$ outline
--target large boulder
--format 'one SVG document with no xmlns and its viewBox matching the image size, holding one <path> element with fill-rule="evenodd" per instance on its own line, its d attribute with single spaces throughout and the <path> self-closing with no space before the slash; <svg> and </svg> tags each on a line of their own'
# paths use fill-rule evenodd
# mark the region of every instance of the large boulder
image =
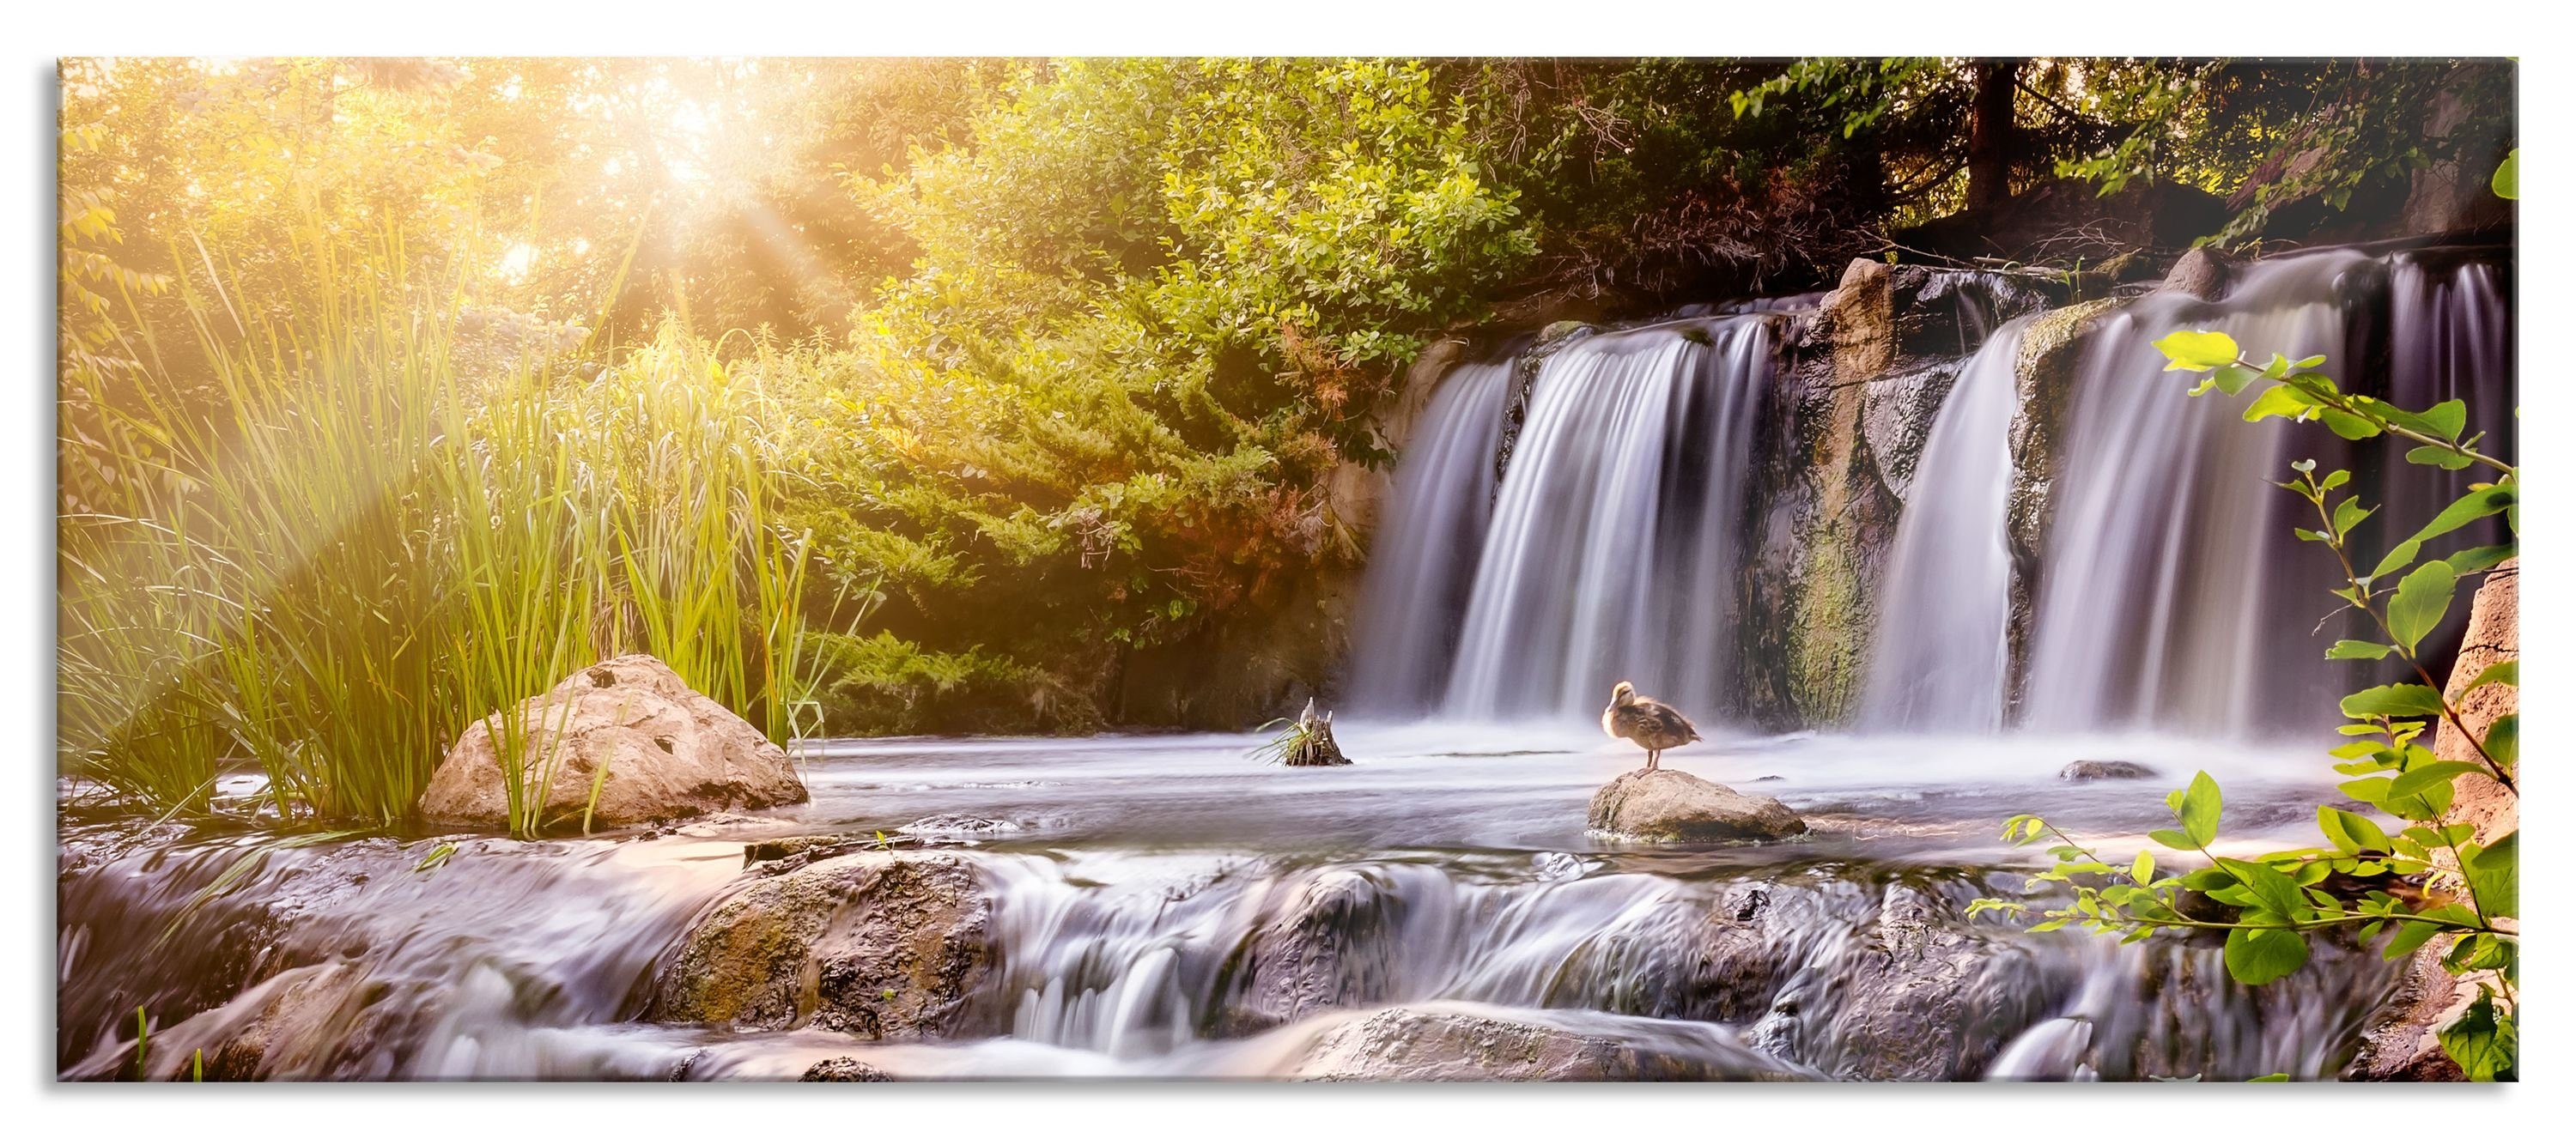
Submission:
<svg viewBox="0 0 2576 1139">
<path fill-rule="evenodd" d="M 812 1026 L 883 1040 L 938 1035 L 961 1021 L 968 997 L 990 973 L 995 954 L 990 939 L 991 899 L 969 863 L 953 855 L 869 852 L 806 861 L 797 857 L 761 864 L 746 873 L 747 882 L 703 911 L 656 970 L 646 1019 L 769 1029 Z"/>
<path fill-rule="evenodd" d="M 1290 1074 L 1295 1079 L 1323 1081 L 1621 1081 L 1713 1078 L 1728 1074 L 1703 1063 L 1605 1036 L 1433 1006 L 1390 1008 L 1337 1025 L 1316 1037 Z"/>
<path fill-rule="evenodd" d="M 783 749 L 733 712 L 692 688 L 666 665 L 647 654 L 621 656 L 584 669 L 517 708 L 526 738 L 520 762 L 529 787 L 543 780 L 549 759 L 554 768 L 540 813 L 544 830 L 626 825 L 806 801 L 806 789 Z M 503 724 L 497 714 L 471 725 L 450 751 L 420 801 L 420 814 L 433 827 L 495 829 L 508 826 L 508 801 L 498 740 Z"/>
<path fill-rule="evenodd" d="M 1746 1042 L 1759 1051 L 1798 1059 L 1840 1079 L 1930 1081 L 1975 1078 L 2021 1030 L 2044 1019 L 2070 978 L 2051 979 L 2026 943 L 1994 936 L 1966 925 L 1949 900 L 1918 885 L 1895 881 L 1886 887 L 1874 923 L 1841 930 L 1812 952 L 1793 978 L 1775 995 L 1770 1012 L 1747 1029 Z"/>
<path fill-rule="evenodd" d="M 1212 1002 L 1210 1031 L 1224 1035 L 1246 1035 L 1303 1019 L 1329 1009 L 1365 1006 L 1389 1000 L 1404 946 L 1397 933 L 1403 914 L 1403 898 L 1379 869 L 1334 869 L 1307 876 L 1281 893 L 1282 903 L 1242 940 L 1224 962 L 1217 985 L 1222 999 Z"/>
<path fill-rule="evenodd" d="M 2449 940 L 2437 939 L 2413 955 L 2398 983 L 2396 995 L 2368 1028 L 2352 1073 L 2364 1079 L 2457 1081 L 2464 1076 L 2439 1046 L 2438 1032 L 2471 1005 L 2480 990 L 2475 978 L 2453 977 L 2440 962 Z M 2518 714 L 2518 685 L 2495 684 L 2473 689 L 2468 687 L 2486 668 L 2518 656 L 2518 558 L 2499 564 L 2476 593 L 2462 646 L 2446 685 L 2446 697 L 2461 710 L 2461 721 L 2481 740 L 2503 716 Z M 2447 822 L 2471 824 L 2475 843 L 2487 843 L 2519 828 L 2517 799 L 2483 773 L 2457 776 Z M 2466 735 L 2446 721 L 2435 731 L 2434 752 L 2443 760 L 2482 764 L 2480 752 Z"/>
<path fill-rule="evenodd" d="M 1715 842 L 1780 839 L 1804 833 L 1808 827 L 1798 815 L 1774 798 L 1744 794 L 1675 769 L 1628 771 L 1600 789 L 1590 803 L 1589 827 L 1633 840 L 1652 842 Z"/>
</svg>

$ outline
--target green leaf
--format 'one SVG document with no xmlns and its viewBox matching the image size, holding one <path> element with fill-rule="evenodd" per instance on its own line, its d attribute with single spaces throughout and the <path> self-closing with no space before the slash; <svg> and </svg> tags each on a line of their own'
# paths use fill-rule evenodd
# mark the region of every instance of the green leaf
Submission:
<svg viewBox="0 0 2576 1139">
<path fill-rule="evenodd" d="M 2318 810 L 2319 828 L 2335 846 L 2346 853 L 2354 854 L 2389 850 L 2389 839 L 2381 829 L 2367 817 L 2326 805 L 2319 805 Z"/>
<path fill-rule="evenodd" d="M 2403 578 L 2387 605 L 2387 622 L 2398 646 L 2410 651 L 2438 626 L 2450 607 L 2458 577 L 2448 563 L 2437 559 L 2423 564 Z"/>
<path fill-rule="evenodd" d="M 2129 870 L 2130 879 L 2143 885 L 2152 882 L 2155 869 L 2155 861 L 2151 850 L 2142 848 L 2136 856 Z"/>
<path fill-rule="evenodd" d="M 2349 440 L 2369 439 L 2382 433 L 2382 429 L 2378 425 L 2364 418 L 2330 407 L 2320 408 L 2319 416 L 2329 429 L 2342 438 Z"/>
<path fill-rule="evenodd" d="M 2341 709 L 2346 716 L 2358 719 L 2378 716 L 2397 717 L 2418 717 L 2439 715 L 2443 708 L 2440 695 L 2428 686 L 2417 684 L 2390 684 L 2366 689 L 2346 697 L 2341 702 Z"/>
<path fill-rule="evenodd" d="M 2492 175 L 2491 188 L 2498 197 L 2509 200 L 2518 200 L 2518 160 L 2519 152 L 2518 147 L 2511 150 Z"/>
<path fill-rule="evenodd" d="M 2338 537 L 2348 536 L 2352 529 L 2375 512 L 2377 508 L 2363 508 L 2357 499 L 2347 498 L 2337 505 L 2334 515 L 2335 532 Z"/>
<path fill-rule="evenodd" d="M 2238 346 L 2230 336 L 2222 332 L 2178 330 L 2154 342 L 2154 346 L 2168 358 L 2167 370 L 2207 371 L 2232 364 L 2238 358 Z"/>
<path fill-rule="evenodd" d="M 2310 907 L 2297 882 L 2291 877 L 2272 865 L 2221 858 L 2218 863 L 2242 884 L 2261 909 L 2283 915 L 2294 920 L 2305 916 Z"/>
<path fill-rule="evenodd" d="M 2422 795 L 2428 788 L 2438 785 L 2447 785 L 2459 776 L 2484 771 L 2480 765 L 2459 761 L 2438 761 L 2433 763 L 2410 769 L 2395 778 L 2388 792 L 2390 799 Z"/>
<path fill-rule="evenodd" d="M 2489 1082 L 2513 1077 L 2517 1060 L 2518 1036 L 2512 1014 L 2500 1012 L 2495 1006 L 2492 991 L 2484 991 L 2459 1018 L 2440 1030 L 2437 1037 L 2443 1050 L 2472 1082 Z"/>
<path fill-rule="evenodd" d="M 2451 449 L 2427 445 L 2411 448 L 2404 456 L 2408 462 L 2420 465 L 2432 465 L 2454 471 L 2465 469 L 2475 461 Z"/>
<path fill-rule="evenodd" d="M 2423 542 L 2450 532 L 2477 520 L 2511 509 L 2517 502 L 2517 492 L 2512 485 L 2497 485 L 2471 491 L 2457 499 L 2415 534 L 2391 550 L 2370 575 L 2373 580 L 2380 578 L 2414 561 Z"/>
<path fill-rule="evenodd" d="M 2437 404 L 2421 413 L 2421 418 L 2431 425 L 2442 438 L 2456 441 L 2466 425 L 2466 404 L 2462 401 L 2454 399 Z"/>
<path fill-rule="evenodd" d="M 2450 564 L 2455 573 L 2467 576 L 2487 571 L 2518 553 L 2518 543 L 2506 543 L 2499 545 L 2472 548 L 2452 553 L 2443 559 Z"/>
<path fill-rule="evenodd" d="M 2392 650 L 2390 646 L 2372 642 L 2344 639 L 2336 642 L 2326 653 L 2326 658 L 2332 660 L 2377 660 L 2385 658 Z"/>
<path fill-rule="evenodd" d="M 2507 834 L 2463 861 L 2465 876 L 2483 914 L 2489 918 L 2516 917 L 2518 912 L 2518 830 Z"/>
<path fill-rule="evenodd" d="M 2258 377 L 2258 372 L 2240 366 L 2228 365 L 2216 369 L 2207 382 L 2226 394 L 2232 396 L 2239 394 L 2245 387 Z"/>
<path fill-rule="evenodd" d="M 2199 849 L 2189 836 L 2178 830 L 2166 829 L 2157 829 L 2149 833 L 2150 839 L 2168 848 L 2187 851 Z"/>
<path fill-rule="evenodd" d="M 2276 416 L 2295 419 L 2304 415 L 2313 404 L 2305 397 L 2286 383 L 2265 389 L 2243 412 L 2242 417 L 2246 422 L 2258 422 L 2267 417 Z"/>
<path fill-rule="evenodd" d="M 2475 676 L 2463 694 L 2491 684 L 2518 685 L 2518 659 L 2508 659 L 2492 663 Z"/>
<path fill-rule="evenodd" d="M 2508 769 L 2516 765 L 2518 758 L 2518 714 L 2508 714 L 2498 718 L 2489 728 L 2481 744 L 2487 755 L 2499 765 Z"/>
<path fill-rule="evenodd" d="M 2297 971 L 2307 961 L 2309 949 L 2304 937 L 2293 930 L 2237 927 L 2229 931 L 2223 956 L 2229 973 L 2239 983 L 2251 986 L 2263 985 Z"/>
<path fill-rule="evenodd" d="M 2194 845 L 2205 847 L 2216 838 L 2222 807 L 2220 788 L 2206 772 L 2197 773 L 2186 790 L 2176 814 L 2184 833 L 2192 838 Z"/>
<path fill-rule="evenodd" d="M 2414 921 L 2399 921 L 2391 923 L 2395 931 L 2391 941 L 2382 951 L 2383 960 L 2394 961 L 2412 954 L 2440 932 L 2440 927 L 2428 922 Z"/>
<path fill-rule="evenodd" d="M 2273 1082 L 2284 1083 L 2291 1082 L 2291 1077 L 2286 1073 L 2273 1073 L 2250 1078 L 2244 1082 Z"/>
</svg>

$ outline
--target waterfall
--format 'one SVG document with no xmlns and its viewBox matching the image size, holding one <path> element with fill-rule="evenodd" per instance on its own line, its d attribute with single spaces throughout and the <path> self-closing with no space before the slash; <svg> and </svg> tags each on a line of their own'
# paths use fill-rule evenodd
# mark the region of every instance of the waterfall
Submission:
<svg viewBox="0 0 2576 1139">
<path fill-rule="evenodd" d="M 2409 407 L 2467 395 L 2478 428 L 2509 435 L 2509 351 L 2502 329 L 2505 312 L 2493 267 L 2470 263 L 2441 274 L 2410 262 L 2335 249 L 2255 264 L 2221 305 L 2161 293 L 2130 306 L 2097 332 L 2080 371 L 2034 619 L 2027 722 L 2036 728 L 2076 731 L 2133 725 L 2238 736 L 2309 727 L 2353 675 L 2322 659 L 2323 647 L 2345 630 L 2326 591 L 2335 564 L 2322 548 L 2295 541 L 2292 526 L 2313 524 L 2305 503 L 2273 486 L 2293 459 L 2315 457 L 2323 468 L 2379 463 L 2388 510 L 2353 535 L 2364 548 L 2393 542 L 2461 491 L 2468 478 L 2375 455 L 2378 441 L 2352 448 L 2313 426 L 2241 423 L 2242 399 L 2186 398 L 2151 342 L 2180 327 L 2228 331 L 2250 355 L 2328 356 L 2326 370 L 2352 390 L 2383 392 Z M 2370 334 L 2383 313 L 2388 370 L 2379 375 Z"/>
<path fill-rule="evenodd" d="M 1677 322 L 1590 337 L 1548 356 L 1532 385 L 1528 412 L 1484 537 L 1441 710 L 1466 717 L 1525 718 L 1589 712 L 1621 678 L 1694 709 L 1722 706 L 1744 504 L 1756 412 L 1769 383 L 1775 337 L 1765 317 L 1742 317 Z"/>
<path fill-rule="evenodd" d="M 1496 483 L 1495 456 L 1517 361 L 1508 357 L 1498 361 L 1470 362 L 1452 369 L 1440 383 L 1398 468 L 1390 508 L 1381 528 L 1376 558 L 1383 569 L 1369 577 L 1360 612 L 1367 648 L 1355 663 L 1354 702 L 1362 708 L 1417 711 L 1434 703 L 1446 684 L 1474 567 L 1483 546 Z"/>
<path fill-rule="evenodd" d="M 2027 317 L 2006 325 L 1967 361 L 1935 419 L 1914 474 L 1889 560 L 1862 702 L 1861 723 L 1873 728 L 1993 731 L 2003 723 L 2009 672 L 2010 592 L 2013 572 L 2006 528 L 2007 496 L 2012 478 L 2009 431 L 2016 409 L 2016 362 Z"/>
</svg>

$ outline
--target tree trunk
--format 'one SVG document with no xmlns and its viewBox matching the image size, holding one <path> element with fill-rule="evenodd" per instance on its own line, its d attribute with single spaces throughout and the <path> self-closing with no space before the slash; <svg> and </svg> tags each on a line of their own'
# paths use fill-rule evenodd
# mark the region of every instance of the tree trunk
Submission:
<svg viewBox="0 0 2576 1139">
<path fill-rule="evenodd" d="M 1969 180 L 1964 208 L 1971 211 L 1991 210 L 2010 196 L 2010 179 L 2019 144 L 2015 125 L 2016 81 L 2023 61 L 2016 58 L 1981 60 L 1976 66 L 1976 87 L 1973 95 L 1967 165 Z"/>
</svg>

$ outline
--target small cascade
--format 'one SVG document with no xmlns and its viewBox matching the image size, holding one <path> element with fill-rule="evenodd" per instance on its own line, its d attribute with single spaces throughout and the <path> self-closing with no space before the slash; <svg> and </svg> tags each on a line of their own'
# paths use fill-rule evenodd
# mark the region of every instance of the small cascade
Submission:
<svg viewBox="0 0 2576 1139">
<path fill-rule="evenodd" d="M 1597 707 L 1619 678 L 1696 708 L 1719 707 L 1727 678 L 1727 656 L 1755 419 L 1773 367 L 1774 331 L 1768 319 L 1748 316 L 1676 322 L 1589 337 L 1549 356 L 1533 383 L 1528 414 L 1493 507 L 1441 710 L 1454 715 L 1510 719 L 1572 714 Z"/>
<path fill-rule="evenodd" d="M 1358 627 L 1366 631 L 1366 649 L 1355 662 L 1354 703 L 1362 708 L 1417 710 L 1434 704 L 1446 686 L 1475 566 L 1483 548 L 1496 485 L 1495 454 L 1517 367 L 1514 358 L 1461 364 L 1443 377 L 1396 472 L 1389 510 L 1380 527 L 1376 558 L 1384 569 L 1369 576 Z"/>
<path fill-rule="evenodd" d="M 2181 327 L 2225 330 L 2251 355 L 2328 356 L 2327 370 L 2357 390 L 2381 390 L 2414 407 L 2451 394 L 2469 394 L 2481 423 L 2495 424 L 2504 411 L 2501 316 L 2491 271 L 2471 264 L 2436 282 L 2391 261 L 2348 250 L 2329 250 L 2254 264 L 2222 304 L 2157 293 L 2117 313 L 2095 335 L 2080 371 L 2035 610 L 2025 721 L 2034 728 L 2062 732 L 2141 727 L 2235 736 L 2270 734 L 2312 726 L 2350 674 L 2323 659 L 2323 645 L 2346 633 L 2325 590 L 2334 564 L 2320 549 L 2297 542 L 2291 528 L 2312 523 L 2306 504 L 2271 485 L 2295 458 L 2313 457 L 2328 468 L 2378 460 L 2310 426 L 2241 422 L 2242 399 L 2188 398 L 2152 342 Z M 2466 482 L 2431 468 L 2386 464 L 2382 490 L 2396 518 L 2427 516 Z M 2389 374 L 2377 376 L 2370 332 L 2385 313 Z M 2355 534 L 2365 545 L 2388 541 L 2381 522 Z"/>
<path fill-rule="evenodd" d="M 1863 689 L 1860 722 L 1865 728 L 1992 732 L 2003 724 L 2010 671 L 2009 630 L 2013 568 L 2006 529 L 2006 505 L 2012 477 L 2009 431 L 2016 409 L 2016 362 L 2027 317 L 2001 328 L 1965 365 L 1938 413 L 1914 472 L 1880 595 L 1869 673 Z"/>
</svg>

